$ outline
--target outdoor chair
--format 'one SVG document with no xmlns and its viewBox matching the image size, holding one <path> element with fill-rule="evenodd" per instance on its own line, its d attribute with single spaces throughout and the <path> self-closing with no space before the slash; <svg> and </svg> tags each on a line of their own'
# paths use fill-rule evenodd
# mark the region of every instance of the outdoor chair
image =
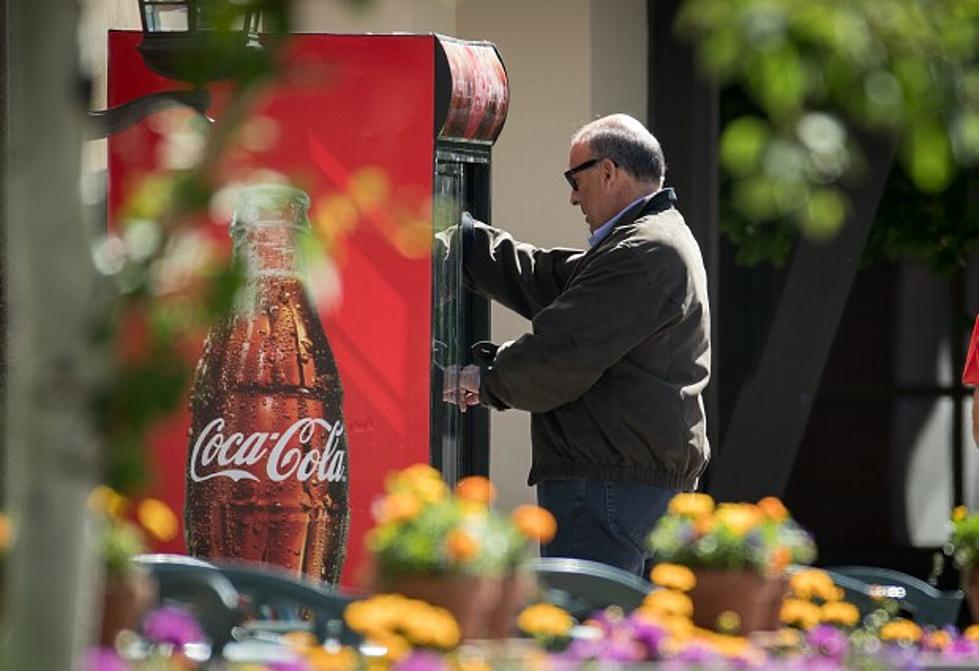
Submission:
<svg viewBox="0 0 979 671">
<path fill-rule="evenodd" d="M 177 605 L 187 608 L 195 615 L 210 642 L 212 653 L 220 655 L 224 648 L 232 639 L 232 630 L 241 621 L 240 604 L 240 595 L 227 577 L 210 564 L 185 556 L 153 554 L 135 557 L 135 563 L 149 571 L 156 581 L 161 605 Z"/>
<path fill-rule="evenodd" d="M 295 631 L 311 631 L 320 642 L 332 637 L 346 644 L 359 643 L 360 637 L 344 625 L 343 611 L 354 598 L 342 594 L 336 590 L 297 578 L 273 567 L 244 565 L 221 562 L 206 562 L 180 555 L 157 555 L 138 556 L 137 562 L 147 567 L 157 578 L 160 584 L 161 594 L 177 590 L 176 585 L 193 582 L 199 578 L 215 577 L 219 581 L 226 581 L 235 594 L 236 601 L 227 622 L 233 621 L 227 629 L 227 635 L 212 634 L 207 623 L 201 622 L 211 639 L 214 651 L 218 654 L 229 641 L 254 639 L 273 640 L 280 634 Z"/>
<path fill-rule="evenodd" d="M 619 606 L 627 613 L 640 605 L 653 588 L 652 584 L 627 571 L 601 563 L 578 559 L 549 557 L 536 559 L 528 563 L 528 567 L 540 586 L 543 600 L 565 609 L 574 617 L 580 620 L 610 606 Z"/>
<path fill-rule="evenodd" d="M 879 607 L 880 598 L 894 599 L 907 616 L 919 624 L 940 627 L 956 624 L 964 594 L 959 590 L 941 591 L 913 576 L 886 568 L 863 566 L 840 566 L 827 569 L 834 581 L 847 592 L 847 598 L 854 597 L 855 603 L 864 615 L 866 606 L 870 611 Z M 860 583 L 854 586 L 853 581 Z"/>
</svg>

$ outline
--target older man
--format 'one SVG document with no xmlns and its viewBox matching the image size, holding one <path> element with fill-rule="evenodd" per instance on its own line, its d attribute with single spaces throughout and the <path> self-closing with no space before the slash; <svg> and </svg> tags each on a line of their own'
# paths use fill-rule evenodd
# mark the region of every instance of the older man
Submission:
<svg viewBox="0 0 979 671">
<path fill-rule="evenodd" d="M 464 229 L 464 266 L 469 286 L 532 320 L 532 331 L 489 352 L 481 366 L 466 366 L 456 389 L 450 389 L 446 399 L 464 406 L 482 402 L 498 409 L 514 408 L 532 412 L 532 465 L 528 482 L 537 486 L 538 501 L 558 518 L 558 536 L 542 548 L 542 555 L 593 559 L 639 573 L 646 557 L 644 538 L 676 492 L 694 488 L 709 458 L 702 396 L 710 369 L 709 314 L 706 275 L 699 247 L 675 205 L 673 189 L 663 189 L 665 161 L 658 140 L 636 119 L 619 113 L 590 122 L 573 136 L 566 178 L 571 188 L 570 203 L 580 208 L 591 232 L 588 250 L 542 249 L 514 241 L 506 232 L 472 221 Z"/>
</svg>

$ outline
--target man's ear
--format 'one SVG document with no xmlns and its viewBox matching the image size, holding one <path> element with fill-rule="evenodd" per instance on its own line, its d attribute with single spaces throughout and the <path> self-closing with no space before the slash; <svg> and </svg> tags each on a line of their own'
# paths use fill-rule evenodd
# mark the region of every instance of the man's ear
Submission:
<svg viewBox="0 0 979 671">
<path fill-rule="evenodd" d="M 599 167 L 605 180 L 608 181 L 615 179 L 619 177 L 618 172 L 619 169 L 611 159 L 607 158 L 603 158 Z"/>
</svg>

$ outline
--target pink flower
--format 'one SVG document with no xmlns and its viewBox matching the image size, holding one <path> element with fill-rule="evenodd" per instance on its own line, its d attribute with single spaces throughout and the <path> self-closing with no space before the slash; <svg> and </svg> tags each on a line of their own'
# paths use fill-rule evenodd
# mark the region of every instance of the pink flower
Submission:
<svg viewBox="0 0 979 671">
<path fill-rule="evenodd" d="M 195 617 L 188 611 L 182 608 L 174 607 L 163 607 L 151 612 L 145 619 L 143 625 L 143 632 L 146 638 L 154 643 L 169 644 L 180 647 L 188 643 L 199 642 L 206 638 Z"/>
</svg>

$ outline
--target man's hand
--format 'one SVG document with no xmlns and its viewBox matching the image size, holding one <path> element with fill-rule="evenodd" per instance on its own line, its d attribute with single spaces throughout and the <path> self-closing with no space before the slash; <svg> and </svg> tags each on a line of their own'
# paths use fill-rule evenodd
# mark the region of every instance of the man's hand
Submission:
<svg viewBox="0 0 979 671">
<path fill-rule="evenodd" d="M 463 413 L 471 406 L 479 405 L 479 390 L 480 370 L 478 366 L 468 365 L 460 369 L 457 365 L 444 368 L 443 385 L 443 401 L 457 405 Z"/>
</svg>

